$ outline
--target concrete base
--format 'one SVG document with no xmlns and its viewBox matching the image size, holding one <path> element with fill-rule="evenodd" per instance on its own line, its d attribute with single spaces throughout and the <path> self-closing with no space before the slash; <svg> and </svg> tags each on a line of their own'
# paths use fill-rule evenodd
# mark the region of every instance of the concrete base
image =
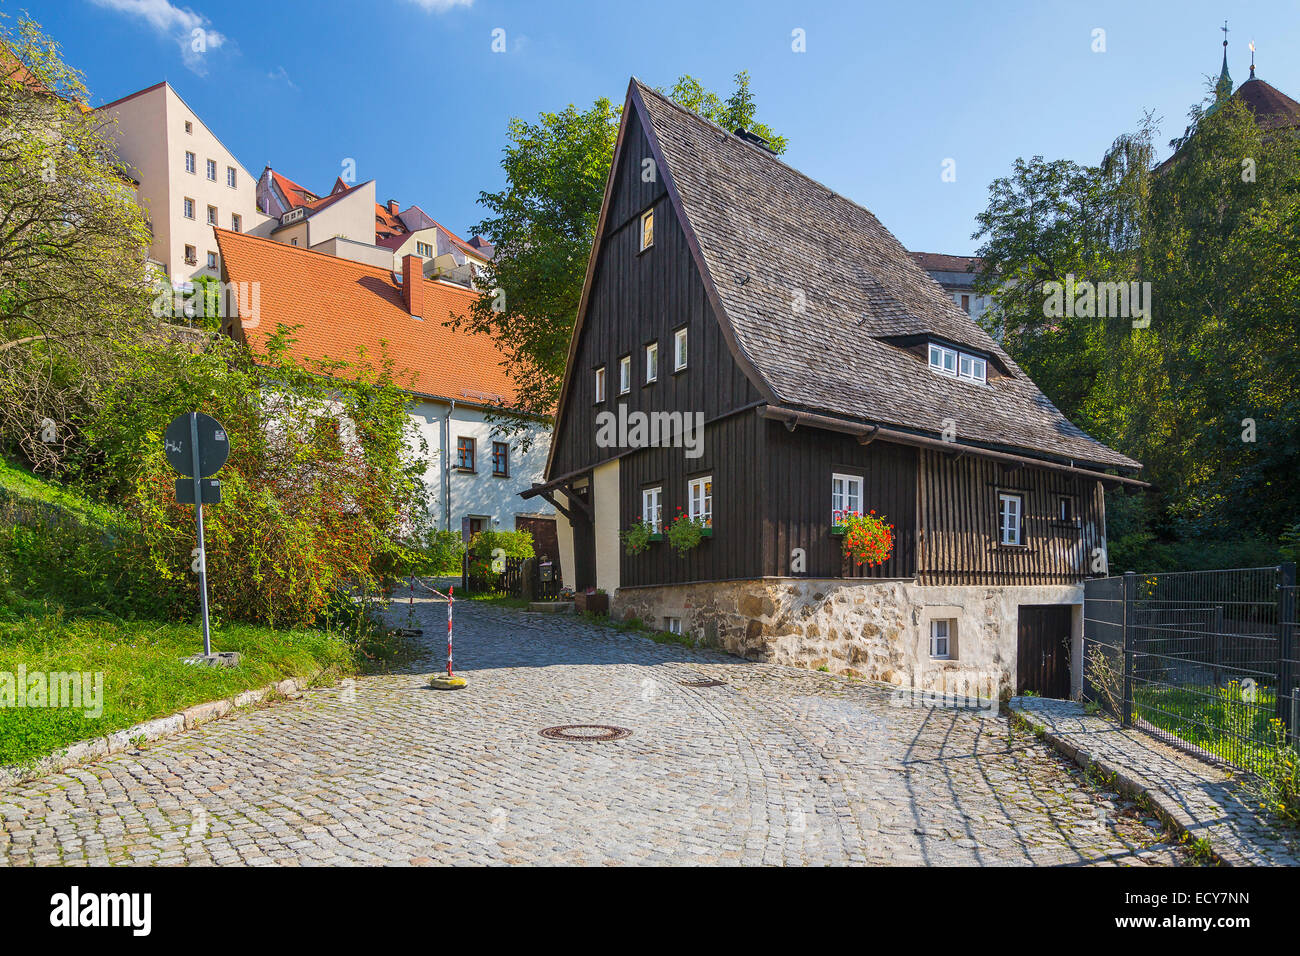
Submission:
<svg viewBox="0 0 1300 956">
<path fill-rule="evenodd" d="M 528 611 L 547 613 L 567 613 L 575 610 L 575 603 L 571 601 L 552 601 L 550 602 L 530 602 L 528 606 Z"/>
<path fill-rule="evenodd" d="M 429 687 L 436 689 L 461 689 L 465 687 L 467 683 L 464 678 L 455 676 L 449 677 L 444 674 L 431 676 L 429 680 Z"/>
</svg>

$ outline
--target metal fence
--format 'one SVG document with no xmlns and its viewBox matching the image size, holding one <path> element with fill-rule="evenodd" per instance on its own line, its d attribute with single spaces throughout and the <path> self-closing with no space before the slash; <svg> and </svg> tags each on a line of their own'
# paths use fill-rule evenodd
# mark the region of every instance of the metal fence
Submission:
<svg viewBox="0 0 1300 956">
<path fill-rule="evenodd" d="M 1300 693 L 1297 688 L 1295 564 L 1279 567 L 1128 575 L 1086 581 L 1084 613 L 1084 697 L 1115 715 L 1124 726 L 1133 726 L 1208 758 L 1252 770 L 1265 766 L 1277 741 L 1295 742 L 1300 725 Z"/>
</svg>

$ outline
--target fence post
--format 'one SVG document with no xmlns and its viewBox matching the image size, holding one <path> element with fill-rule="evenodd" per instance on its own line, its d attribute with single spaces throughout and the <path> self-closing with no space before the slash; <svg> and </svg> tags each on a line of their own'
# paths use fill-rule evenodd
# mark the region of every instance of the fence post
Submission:
<svg viewBox="0 0 1300 956">
<path fill-rule="evenodd" d="M 1294 634 L 1296 622 L 1296 563 L 1288 562 L 1279 566 L 1278 622 L 1279 626 L 1278 683 L 1275 693 L 1276 715 L 1284 724 L 1288 737 L 1292 737 L 1296 731 L 1294 724 L 1295 673 L 1294 646 Z"/>
<path fill-rule="evenodd" d="M 461 583 L 462 589 L 465 593 L 469 593 L 469 571 L 470 559 L 468 550 L 462 554 L 462 566 Z"/>
<path fill-rule="evenodd" d="M 1136 594 L 1136 574 L 1132 571 L 1124 573 L 1123 584 L 1123 598 L 1124 602 L 1123 621 L 1123 654 L 1124 662 L 1123 697 L 1121 723 L 1121 727 L 1130 727 L 1132 723 L 1132 708 L 1133 694 L 1132 690 L 1134 637 L 1134 606 Z"/>
<path fill-rule="evenodd" d="M 1210 650 L 1213 684 L 1216 689 L 1222 686 L 1222 669 L 1220 664 L 1221 654 L 1221 643 L 1224 630 L 1224 607 L 1220 605 L 1215 607 L 1211 619 Z"/>
<path fill-rule="evenodd" d="M 536 576 L 537 572 L 537 562 L 535 558 L 524 559 L 520 568 L 520 597 L 527 601 L 532 602 L 536 600 L 537 586 Z"/>
</svg>

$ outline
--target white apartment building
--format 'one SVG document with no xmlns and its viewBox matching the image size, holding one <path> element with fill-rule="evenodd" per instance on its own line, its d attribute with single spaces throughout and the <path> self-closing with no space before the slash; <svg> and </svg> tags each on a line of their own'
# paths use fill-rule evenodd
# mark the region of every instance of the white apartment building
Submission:
<svg viewBox="0 0 1300 956">
<path fill-rule="evenodd" d="M 257 210 L 256 181 L 168 83 L 164 81 L 98 108 L 116 124 L 113 132 L 119 157 L 139 184 L 136 193 L 154 233 L 150 257 L 163 267 L 173 286 L 182 285 L 202 276 L 220 277 L 220 260 L 213 227 L 265 236 L 275 222 Z"/>
</svg>

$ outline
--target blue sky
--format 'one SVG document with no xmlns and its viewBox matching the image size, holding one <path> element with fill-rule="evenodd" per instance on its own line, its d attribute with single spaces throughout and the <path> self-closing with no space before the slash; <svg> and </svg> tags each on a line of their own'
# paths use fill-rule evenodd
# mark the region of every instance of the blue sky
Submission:
<svg viewBox="0 0 1300 956">
<path fill-rule="evenodd" d="M 1205 76 L 1219 72 L 1223 20 L 1230 21 L 1229 67 L 1237 84 L 1248 78 L 1250 39 L 1256 42 L 1258 76 L 1300 99 L 1300 5 L 1294 0 L 1056 2 L 1052 0 L 935 0 L 897 4 L 753 2 L 519 2 L 508 0 L 326 0 L 308 3 L 234 0 L 0 0 L 0 9 L 12 18 L 23 6 L 63 45 L 66 60 L 83 71 L 96 105 L 167 79 L 254 175 L 267 163 L 316 191 L 328 190 L 348 157 L 356 160 L 358 180 L 376 178 L 378 198 L 419 204 L 451 229 L 465 233 L 480 217 L 479 192 L 501 187 L 500 158 L 507 120 L 606 96 L 621 102 L 630 74 L 664 87 L 685 72 L 726 94 L 736 70 L 750 70 L 762 120 L 791 139 L 787 162 L 872 210 L 910 249 L 970 254 L 975 214 L 985 207 L 988 183 L 1022 154 L 1095 162 L 1117 133 L 1135 127 L 1145 109 L 1163 117 L 1161 145 L 1183 129 L 1188 107 L 1205 95 Z M 207 30 L 208 50 L 195 55 L 187 42 L 194 26 Z M 493 52 L 493 30 L 504 30 L 506 52 Z M 955 160 L 955 182 L 941 180 L 944 160 Z M 804 31 L 806 52 L 791 50 L 795 29 Z M 1104 30 L 1105 52 L 1093 52 L 1096 29 Z"/>
</svg>

